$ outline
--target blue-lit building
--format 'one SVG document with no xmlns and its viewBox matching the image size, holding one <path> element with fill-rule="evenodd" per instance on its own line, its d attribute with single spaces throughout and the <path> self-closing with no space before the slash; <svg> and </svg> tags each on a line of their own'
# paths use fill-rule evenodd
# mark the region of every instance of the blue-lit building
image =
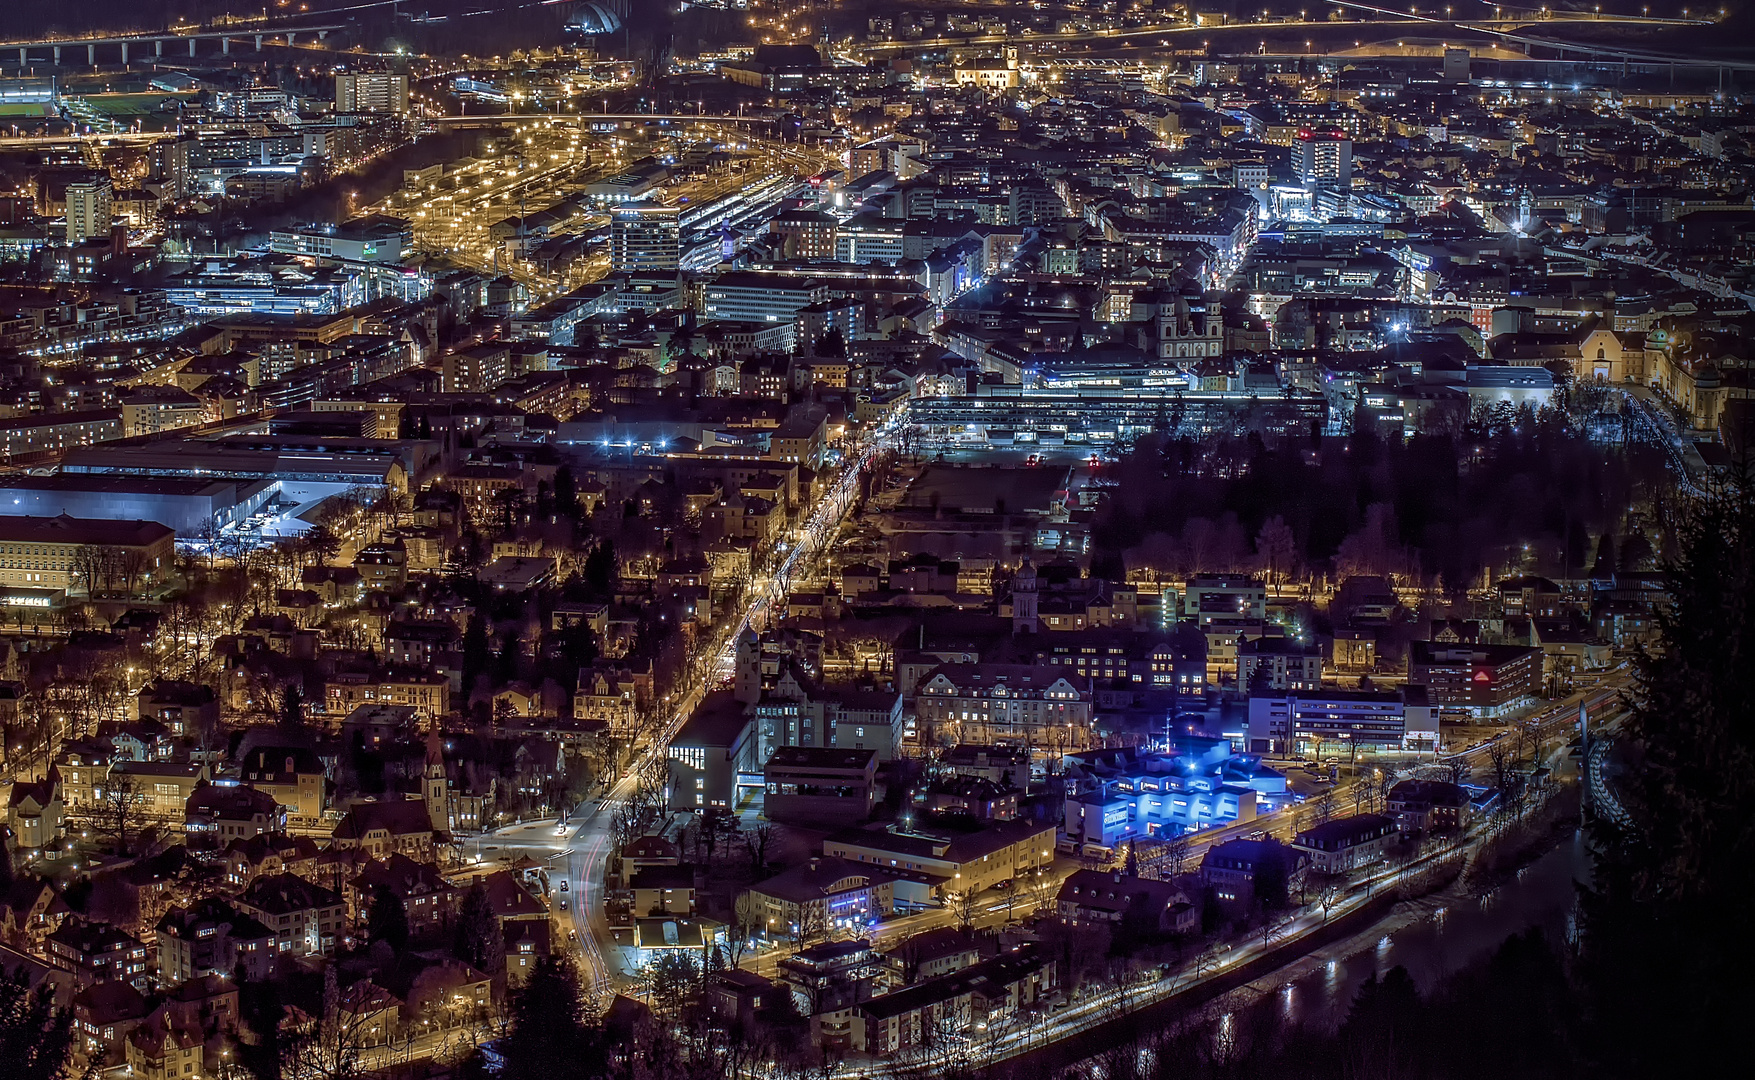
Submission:
<svg viewBox="0 0 1755 1080">
<path fill-rule="evenodd" d="M 1067 757 L 1068 772 L 1075 779 L 1064 805 L 1063 835 L 1075 846 L 1090 844 L 1110 848 L 1128 840 L 1172 836 L 1192 830 L 1254 819 L 1259 810 L 1272 809 L 1290 798 L 1284 775 L 1264 765 L 1257 756 L 1233 754 L 1229 740 L 1188 736 L 1178 740 L 1169 753 L 1134 749 L 1093 751 Z"/>
</svg>

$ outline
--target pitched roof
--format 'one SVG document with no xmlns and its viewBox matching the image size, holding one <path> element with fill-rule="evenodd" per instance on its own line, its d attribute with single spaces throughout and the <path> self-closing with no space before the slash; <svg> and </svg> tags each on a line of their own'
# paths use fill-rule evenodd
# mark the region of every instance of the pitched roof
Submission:
<svg viewBox="0 0 1755 1080">
<path fill-rule="evenodd" d="M 433 832 L 432 822 L 424 803 L 416 800 L 395 801 L 362 803 L 355 805 L 335 827 L 332 836 L 337 839 L 362 839 L 373 831 L 381 829 L 395 837 Z"/>
</svg>

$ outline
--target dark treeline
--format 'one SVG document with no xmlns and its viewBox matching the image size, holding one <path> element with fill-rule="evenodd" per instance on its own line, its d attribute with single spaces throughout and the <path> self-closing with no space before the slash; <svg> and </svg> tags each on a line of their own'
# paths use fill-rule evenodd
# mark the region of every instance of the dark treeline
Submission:
<svg viewBox="0 0 1755 1080">
<path fill-rule="evenodd" d="M 1167 575 L 1264 569 L 1293 581 L 1307 572 L 1392 574 L 1452 592 L 1480 582 L 1483 569 L 1535 571 L 1563 577 L 1590 569 L 1600 538 L 1628 529 L 1630 508 L 1653 511 L 1645 527 L 1660 526 L 1669 512 L 1668 479 L 1659 451 L 1645 445 L 1592 442 L 1557 409 L 1478 421 L 1459 433 L 1386 441 L 1369 433 L 1265 442 L 1259 435 L 1200 441 L 1157 434 L 1144 437 L 1112 471 L 1114 485 L 1096 526 L 1094 573 L 1119 579 L 1126 566 L 1148 566 Z"/>
</svg>

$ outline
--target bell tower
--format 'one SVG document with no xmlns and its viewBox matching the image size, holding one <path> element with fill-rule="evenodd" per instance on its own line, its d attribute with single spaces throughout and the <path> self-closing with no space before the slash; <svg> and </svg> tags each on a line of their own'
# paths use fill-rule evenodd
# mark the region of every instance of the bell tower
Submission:
<svg viewBox="0 0 1755 1080">
<path fill-rule="evenodd" d="M 433 829 L 440 832 L 449 831 L 450 823 L 447 776 L 437 718 L 432 721 L 427 734 L 425 761 L 423 773 L 423 797 Z"/>
</svg>

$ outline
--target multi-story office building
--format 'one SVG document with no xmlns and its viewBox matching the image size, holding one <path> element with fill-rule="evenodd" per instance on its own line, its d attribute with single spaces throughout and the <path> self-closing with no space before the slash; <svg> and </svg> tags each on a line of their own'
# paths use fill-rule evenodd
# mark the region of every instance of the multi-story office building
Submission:
<svg viewBox="0 0 1755 1080">
<path fill-rule="evenodd" d="M 707 695 L 671 741 L 668 750 L 669 804 L 672 809 L 701 812 L 711 809 L 729 809 L 735 806 L 736 792 L 740 786 L 755 786 L 764 782 L 760 770 L 761 763 L 754 761 L 756 740 L 752 738 L 753 727 L 744 702 L 738 701 L 729 691 Z"/>
<path fill-rule="evenodd" d="M 1324 755 L 1350 755 L 1359 750 L 1431 750 L 1437 743 L 1437 724 L 1424 687 L 1412 684 L 1398 691 L 1349 691 L 1317 687 L 1280 693 L 1254 693 L 1249 698 L 1248 727 L 1249 747 L 1252 752 Z"/>
<path fill-rule="evenodd" d="M 406 114 L 409 109 L 409 82 L 407 74 L 375 73 L 344 73 L 336 75 L 335 112 L 341 113 Z"/>
<path fill-rule="evenodd" d="M 305 224 L 270 232 L 270 247 L 273 252 L 311 258 L 324 262 L 365 263 L 400 262 L 413 247 L 413 232 L 410 222 L 384 215 L 375 215 L 339 225 L 331 223 Z"/>
<path fill-rule="evenodd" d="M 681 232 L 678 208 L 649 203 L 634 203 L 615 208 L 611 216 L 611 270 L 632 272 L 677 269 L 681 258 Z"/>
<path fill-rule="evenodd" d="M 835 260 L 844 263 L 876 263 L 893 264 L 904 259 L 904 221 L 880 217 L 873 214 L 865 214 L 853 218 L 839 227 L 835 237 Z"/>
<path fill-rule="evenodd" d="M 1540 688 L 1543 671 L 1543 651 L 1538 647 L 1501 644 L 1478 644 L 1413 641 L 1409 646 L 1409 681 L 1427 686 L 1432 704 L 1444 713 L 1463 713 L 1476 718 L 1496 718 L 1534 700 Z"/>
<path fill-rule="evenodd" d="M 131 592 L 142 592 L 171 571 L 174 559 L 174 530 L 156 522 L 62 517 L 0 517 L 0 586 L 66 590 L 76 582 L 89 589 L 91 578 L 99 578 L 105 587 L 127 588 Z"/>
<path fill-rule="evenodd" d="M 829 299 L 829 289 L 814 278 L 772 275 L 736 271 L 721 274 L 705 287 L 705 319 L 712 321 L 794 324 L 800 311 L 812 304 Z"/>
<path fill-rule="evenodd" d="M 93 238 L 108 237 L 111 228 L 113 192 L 111 179 L 107 174 L 95 173 L 68 184 L 66 190 L 66 221 L 65 240 L 70 245 L 76 245 Z"/>
</svg>

